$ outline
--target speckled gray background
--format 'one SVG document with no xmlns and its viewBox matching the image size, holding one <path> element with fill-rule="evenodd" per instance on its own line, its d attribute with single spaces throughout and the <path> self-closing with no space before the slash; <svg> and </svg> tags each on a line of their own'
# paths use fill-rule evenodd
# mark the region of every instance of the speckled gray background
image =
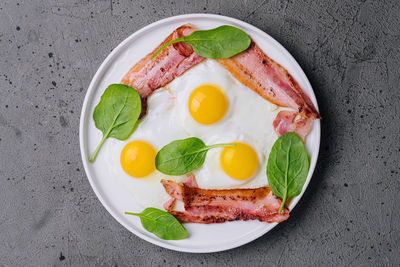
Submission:
<svg viewBox="0 0 400 267">
<path fill-rule="evenodd" d="M 400 265 L 400 224 L 400 180 L 400 116 L 399 112 L 400 100 L 400 1 L 290 1 L 286 0 L 192 1 L 81 1 L 73 0 L 43 1 L 1 0 L 0 5 L 0 209 L 0 266 L 50 266 L 54 265 L 87 266 L 190 266 L 233 266 L 284 265 L 319 266 Z M 79 117 L 86 90 L 95 72 L 108 53 L 129 35 L 147 24 L 169 16 L 196 12 L 206 12 L 226 15 L 249 22 L 267 32 L 287 48 L 301 65 L 313 85 L 323 118 L 321 150 L 319 160 L 311 184 L 289 220 L 254 242 L 233 250 L 211 254 L 187 254 L 167 250 L 143 241 L 126 230 L 109 215 L 95 196 L 84 173 L 80 157 L 78 134 Z"/>
</svg>

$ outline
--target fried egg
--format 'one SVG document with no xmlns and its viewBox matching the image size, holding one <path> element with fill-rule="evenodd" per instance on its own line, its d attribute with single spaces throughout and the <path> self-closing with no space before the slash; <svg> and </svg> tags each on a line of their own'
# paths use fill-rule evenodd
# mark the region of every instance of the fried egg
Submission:
<svg viewBox="0 0 400 267">
<path fill-rule="evenodd" d="M 267 185 L 267 178 L 265 172 L 268 154 L 277 137 L 273 129 L 273 121 L 279 109 L 239 82 L 215 60 L 208 59 L 187 71 L 181 76 L 176 78 L 165 87 L 157 90 L 148 98 L 148 106 L 147 113 L 127 141 L 110 140 L 105 148 L 108 167 L 117 179 L 122 182 L 127 189 L 131 191 L 138 203 L 145 207 L 153 207 L 162 208 L 163 203 L 170 198 L 160 183 L 160 179 L 168 179 L 180 182 L 184 180 L 186 176 L 171 176 L 160 173 L 154 166 L 154 159 L 156 154 L 162 147 L 175 140 L 195 136 L 204 141 L 206 145 L 233 143 L 236 146 L 227 146 L 215 148 L 208 151 L 204 164 L 200 168 L 193 171 L 199 187 L 208 189 L 237 188 L 253 188 Z"/>
</svg>

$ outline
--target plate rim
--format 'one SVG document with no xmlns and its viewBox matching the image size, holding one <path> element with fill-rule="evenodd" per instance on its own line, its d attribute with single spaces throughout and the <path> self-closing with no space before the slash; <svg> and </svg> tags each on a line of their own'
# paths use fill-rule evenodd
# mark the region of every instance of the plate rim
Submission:
<svg viewBox="0 0 400 267">
<path fill-rule="evenodd" d="M 277 46 L 283 54 L 287 57 L 294 63 L 294 67 L 299 70 L 304 77 L 305 85 L 311 88 L 311 95 L 309 95 L 318 112 L 319 111 L 318 104 L 313 88 L 303 70 L 294 57 L 280 43 L 267 33 L 257 27 L 238 19 L 221 15 L 206 13 L 191 13 L 189 14 L 183 14 L 169 17 L 156 21 L 145 26 L 131 34 L 114 48 L 103 61 L 97 70 L 89 85 L 85 95 L 80 116 L 79 133 L 79 141 L 81 158 L 87 178 L 91 186 L 97 197 L 105 209 L 110 213 L 112 217 L 129 231 L 140 238 L 160 247 L 182 252 L 197 253 L 207 253 L 224 251 L 244 245 L 253 241 L 275 228 L 278 223 L 274 223 L 258 234 L 227 245 L 223 245 L 217 248 L 189 248 L 166 243 L 161 240 L 153 239 L 139 232 L 134 228 L 119 219 L 117 215 L 104 198 L 99 189 L 96 185 L 93 178 L 90 174 L 88 164 L 88 156 L 85 149 L 87 145 L 84 140 L 84 134 L 87 130 L 83 127 L 86 120 L 89 99 L 91 99 L 95 91 L 96 84 L 104 73 L 111 60 L 119 51 L 123 47 L 138 35 L 149 30 L 165 23 L 174 22 L 174 20 L 189 19 L 194 17 L 199 18 L 209 18 L 221 20 L 231 23 L 235 23 L 244 26 L 261 35 L 269 38 L 273 44 Z M 320 121 L 316 120 L 313 127 L 315 127 L 317 143 L 316 152 L 316 157 L 315 161 L 311 161 L 309 171 L 310 178 L 306 180 L 301 194 L 294 199 L 290 204 L 291 210 L 292 211 L 304 194 L 312 178 L 319 155 L 321 134 L 321 128 Z"/>
</svg>

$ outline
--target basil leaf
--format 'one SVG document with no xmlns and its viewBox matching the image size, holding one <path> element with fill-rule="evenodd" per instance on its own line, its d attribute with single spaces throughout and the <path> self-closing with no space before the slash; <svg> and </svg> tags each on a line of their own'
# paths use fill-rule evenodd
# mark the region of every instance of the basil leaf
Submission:
<svg viewBox="0 0 400 267">
<path fill-rule="evenodd" d="M 206 155 L 208 150 L 216 147 L 229 146 L 235 146 L 235 144 L 217 144 L 210 146 L 206 146 L 202 140 L 195 137 L 191 137 L 186 139 L 180 140 L 176 140 L 168 144 L 161 149 L 157 154 L 155 160 L 155 165 L 158 170 L 163 173 L 169 175 L 183 175 L 191 171 L 200 167 L 204 163 Z"/>
<path fill-rule="evenodd" d="M 210 58 L 229 58 L 245 50 L 250 46 L 251 40 L 249 36 L 243 31 L 232 26 L 225 25 L 209 30 L 201 30 L 195 31 L 189 35 L 171 41 L 165 44 L 153 54 L 152 59 L 166 47 L 177 42 L 183 42 L 191 45 L 195 53 L 201 57 Z"/>
<path fill-rule="evenodd" d="M 103 143 L 109 136 L 120 140 L 124 140 L 128 138 L 134 130 L 140 114 L 141 112 L 141 100 L 139 95 L 136 90 L 128 86 L 120 84 L 113 84 L 108 86 L 101 97 L 100 101 L 94 110 L 93 117 L 96 128 L 102 131 L 103 137 L 89 161 L 93 163 Z"/>
<path fill-rule="evenodd" d="M 125 214 L 139 216 L 143 227 L 148 231 L 154 234 L 158 237 L 164 240 L 178 240 L 187 238 L 188 234 L 186 230 L 178 220 L 172 215 L 162 210 L 154 208 L 147 208 L 140 213 L 125 212 Z"/>
<path fill-rule="evenodd" d="M 309 159 L 303 143 L 300 137 L 296 133 L 288 132 L 278 138 L 278 139 L 274 144 L 269 155 L 267 167 L 267 176 L 270 188 L 275 196 L 282 198 L 282 204 L 280 208 L 279 213 L 281 212 L 287 199 L 299 195 L 301 192 L 304 184 L 306 180 L 309 169 Z"/>
</svg>

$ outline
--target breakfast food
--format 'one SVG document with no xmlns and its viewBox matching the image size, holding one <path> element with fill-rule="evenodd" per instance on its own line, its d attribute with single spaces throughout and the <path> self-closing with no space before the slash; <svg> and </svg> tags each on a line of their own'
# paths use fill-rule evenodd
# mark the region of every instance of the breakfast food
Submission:
<svg viewBox="0 0 400 267">
<path fill-rule="evenodd" d="M 306 137 L 310 130 L 314 118 L 306 117 L 302 117 L 298 112 L 285 110 L 279 112 L 276 117 L 273 123 L 274 129 L 278 136 L 280 136 L 287 132 L 293 132 L 300 136 L 304 143 Z"/>
<path fill-rule="evenodd" d="M 236 143 L 245 144 L 232 147 L 217 147 L 209 150 L 206 155 L 204 165 L 192 171 L 200 188 L 209 189 L 236 188 L 255 188 L 267 185 L 265 171 L 268 154 L 277 137 L 273 128 L 273 122 L 280 109 L 273 104 L 265 100 L 233 78 L 230 73 L 214 60 L 206 58 L 204 61 L 191 68 L 164 87 L 154 91 L 147 99 L 147 113 L 142 118 L 137 128 L 127 140 L 121 141 L 110 139 L 102 154 L 113 177 L 121 181 L 125 187 L 134 195 L 138 203 L 144 207 L 150 207 L 163 208 L 163 203 L 169 199 L 169 195 L 165 191 L 159 180 L 165 179 L 181 182 L 185 179 L 185 174 L 165 174 L 155 167 L 155 160 L 147 160 L 156 151 L 161 152 L 162 148 L 173 141 L 196 137 L 202 140 L 206 146 Z M 141 178 L 137 176 L 128 174 L 124 169 L 134 168 L 132 164 L 127 161 L 125 155 L 137 153 L 136 161 L 143 163 L 135 167 L 145 170 L 155 170 Z M 148 144 L 137 148 L 130 143 L 144 142 Z M 204 96 L 201 100 L 201 107 L 195 108 L 198 96 Z M 239 169 L 245 173 L 236 178 Z M 234 158 L 243 163 L 235 163 Z M 208 121 L 211 116 L 213 123 Z M 215 112 L 210 115 L 210 109 Z M 195 147 L 192 143 L 189 147 Z"/>
<path fill-rule="evenodd" d="M 282 107 L 290 107 L 296 111 L 286 111 L 277 117 L 277 121 L 274 124 L 276 133 L 280 136 L 288 130 L 293 131 L 299 134 L 303 140 L 309 131 L 313 120 L 321 118 L 310 99 L 302 90 L 294 78 L 281 66 L 269 57 L 252 41 L 248 49 L 230 58 L 224 59 L 217 59 L 217 61 L 235 77 L 240 82 L 270 102 Z M 124 77 L 121 82 L 134 88 L 138 91 L 142 98 L 144 107 L 146 102 L 146 98 L 155 90 L 166 85 L 176 77 L 181 75 L 186 71 L 195 65 L 201 62 L 205 58 L 198 56 L 188 44 L 182 43 L 176 43 L 162 50 L 160 54 L 152 60 L 152 55 L 164 45 L 174 39 L 189 35 L 196 29 L 191 25 L 187 24 L 180 27 L 171 34 L 156 48 L 139 62 L 134 65 L 131 69 Z"/>
<path fill-rule="evenodd" d="M 141 213 L 127 212 L 126 214 L 139 216 L 145 229 L 164 239 L 181 239 L 187 237 L 187 233 L 179 223 L 201 223 L 206 224 L 240 220 L 256 220 L 269 223 L 283 221 L 289 218 L 289 211 L 285 204 L 287 200 L 300 194 L 307 177 L 310 163 L 304 144 L 312 125 L 313 120 L 321 118 L 309 97 L 303 91 L 287 70 L 266 55 L 248 35 L 239 29 L 226 25 L 210 30 L 200 31 L 188 24 L 178 28 L 150 53 L 133 66 L 123 78 L 120 85 L 111 85 L 103 95 L 94 115 L 95 124 L 103 133 L 103 138 L 91 159 L 92 162 L 106 138 L 115 136 L 118 140 L 109 140 L 103 157 L 113 175 L 122 181 L 127 189 L 131 191 L 139 204 L 147 208 Z M 170 224 L 168 230 L 159 224 Z M 136 91 L 136 95 L 129 94 L 129 90 Z"/>
<path fill-rule="evenodd" d="M 262 52 L 262 51 L 253 41 L 248 49 L 237 55 L 228 59 L 218 59 L 217 61 L 221 64 L 237 79 L 243 84 L 256 92 L 265 99 L 279 106 L 292 108 L 307 118 L 320 118 L 320 117 L 309 97 L 304 93 L 298 84 L 288 72 L 281 66 Z"/>
<path fill-rule="evenodd" d="M 310 129 L 312 120 L 321 118 L 309 97 L 304 93 L 298 84 L 288 72 L 288 71 L 266 55 L 262 51 L 253 41 L 249 48 L 241 53 L 229 59 L 218 59 L 217 61 L 223 65 L 235 78 L 267 100 L 279 106 L 292 108 L 296 111 L 281 111 L 277 116 L 274 122 L 274 128 L 279 137 L 286 132 L 295 132 L 304 140 Z"/>
<path fill-rule="evenodd" d="M 206 224 L 215 223 L 222 223 L 227 221 L 244 220 L 258 220 L 262 222 L 281 222 L 289 218 L 289 210 L 284 207 L 283 212 L 279 213 L 279 209 L 282 201 L 273 195 L 269 187 L 266 186 L 253 189 L 232 189 L 218 190 L 202 189 L 198 188 L 193 175 L 188 175 L 187 180 L 183 183 L 178 183 L 168 180 L 161 181 L 168 194 L 172 197 L 164 206 L 166 210 L 177 218 L 180 222 L 187 223 L 202 223 Z M 173 208 L 176 199 L 182 201 L 184 204 L 185 211 L 175 211 Z"/>
<path fill-rule="evenodd" d="M 189 136 L 200 137 L 206 144 L 221 143 L 236 143 L 237 147 L 228 147 L 212 150 L 208 153 L 206 166 L 196 165 L 194 172 L 201 188 L 234 188 L 238 190 L 242 188 L 267 188 L 264 170 L 267 162 L 266 158 L 276 138 L 289 131 L 296 133 L 304 140 L 311 127 L 312 121 L 320 117 L 311 101 L 292 77 L 284 68 L 264 54 L 258 46 L 252 41 L 246 50 L 230 58 L 211 60 L 198 56 L 188 44 L 180 42 L 168 46 L 164 44 L 192 33 L 197 29 L 190 25 L 183 25 L 170 34 L 156 49 L 133 66 L 120 82 L 134 88 L 139 92 L 143 103 L 148 102 L 148 112 L 131 139 L 148 140 L 156 149 L 160 149 L 162 144 Z M 148 205 L 160 207 L 161 199 L 165 201 L 165 193 L 153 182 L 148 186 L 143 180 L 138 183 L 132 178 L 127 184 L 135 194 L 140 196 L 139 201 Z M 156 170 L 147 176 L 149 181 L 156 181 L 164 177 Z M 171 183 L 183 182 L 182 173 L 174 173 Z M 169 157 L 172 152 L 167 152 L 166 161 L 170 161 Z M 283 110 L 278 107 L 288 107 L 294 110 Z M 166 88 L 160 92 L 155 90 L 162 87 Z M 152 58 L 158 50 L 162 50 L 158 55 Z M 154 98 L 164 98 L 158 101 L 154 102 Z M 109 155 L 118 154 L 118 149 Z M 227 219 L 221 216 L 220 221 Z M 247 103 L 252 103 L 251 108 Z M 160 172 L 163 168 L 157 168 Z M 173 173 L 163 172 L 169 175 Z"/>
<path fill-rule="evenodd" d="M 180 76 L 186 71 L 205 59 L 195 54 L 191 46 L 183 43 L 177 43 L 166 48 L 160 53 L 158 57 L 153 60 L 150 58 L 158 49 L 168 42 L 174 39 L 177 39 L 183 36 L 187 36 L 195 30 L 191 25 L 183 25 L 174 31 L 156 48 L 150 53 L 132 67 L 129 71 L 123 78 L 121 82 L 137 90 L 142 99 L 142 116 L 146 113 L 147 101 L 146 102 L 147 97 L 151 95 L 153 91 L 168 84 L 170 82 L 176 77 Z"/>
</svg>

